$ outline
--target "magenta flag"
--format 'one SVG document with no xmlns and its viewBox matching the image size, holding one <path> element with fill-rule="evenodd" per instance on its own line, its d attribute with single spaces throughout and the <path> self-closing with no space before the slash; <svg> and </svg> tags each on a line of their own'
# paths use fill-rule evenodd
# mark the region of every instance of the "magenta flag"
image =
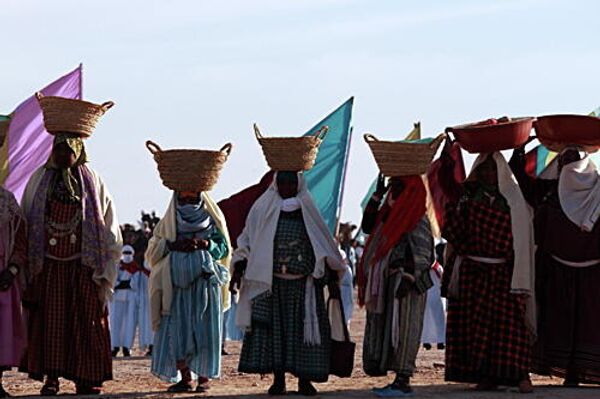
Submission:
<svg viewBox="0 0 600 399">
<path fill-rule="evenodd" d="M 33 92 L 32 96 L 19 105 L 11 115 L 7 138 L 7 146 L 8 174 L 3 186 L 14 194 L 20 203 L 27 182 L 34 171 L 45 163 L 49 157 L 51 150 L 53 138 L 44 128 L 42 115 L 43 114 Z M 82 64 L 74 70 L 45 87 L 40 91 L 47 96 L 57 96 L 78 99 L 82 99 Z"/>
</svg>

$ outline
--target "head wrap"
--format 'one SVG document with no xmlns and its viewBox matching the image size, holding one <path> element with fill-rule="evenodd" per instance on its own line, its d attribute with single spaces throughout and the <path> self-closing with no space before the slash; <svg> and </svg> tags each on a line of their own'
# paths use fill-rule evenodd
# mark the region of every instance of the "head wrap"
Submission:
<svg viewBox="0 0 600 399">
<path fill-rule="evenodd" d="M 71 199 L 78 202 L 81 201 L 81 187 L 79 182 L 73 174 L 71 169 L 78 166 L 82 165 L 87 162 L 87 156 L 82 138 L 78 135 L 69 133 L 59 133 L 54 136 L 53 149 L 64 142 L 75 155 L 76 161 L 72 168 L 62 169 L 57 166 L 52 155 L 46 165 L 47 168 L 54 169 L 58 171 L 64 185 Z"/>
</svg>

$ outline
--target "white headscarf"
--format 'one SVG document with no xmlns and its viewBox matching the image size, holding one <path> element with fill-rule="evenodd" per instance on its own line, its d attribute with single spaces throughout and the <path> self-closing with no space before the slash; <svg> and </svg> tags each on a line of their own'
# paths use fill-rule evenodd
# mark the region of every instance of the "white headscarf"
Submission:
<svg viewBox="0 0 600 399">
<path fill-rule="evenodd" d="M 315 205 L 313 200 L 307 188 L 302 174 L 298 174 L 298 193 L 295 200 L 291 201 L 282 199 L 277 190 L 276 179 L 278 174 L 275 174 L 272 184 L 256 201 L 252 207 L 246 220 L 245 228 L 238 239 L 238 247 L 234 253 L 232 263 L 244 259 L 248 261 L 246 270 L 242 282 L 236 316 L 236 324 L 244 330 L 251 326 L 252 299 L 271 289 L 273 276 L 273 255 L 274 239 L 281 210 L 289 207 L 292 203 L 300 205 L 307 233 L 313 247 L 316 262 L 314 272 L 307 282 L 307 287 L 312 284 L 312 279 L 318 279 L 324 276 L 326 262 L 329 268 L 341 272 L 345 271 L 345 265 L 339 253 L 338 247 Z M 305 317 L 305 343 L 320 343 L 319 331 L 306 324 L 308 320 Z M 306 316 L 315 323 L 314 288 L 311 295 L 306 295 L 306 304 L 309 308 Z"/>
</svg>

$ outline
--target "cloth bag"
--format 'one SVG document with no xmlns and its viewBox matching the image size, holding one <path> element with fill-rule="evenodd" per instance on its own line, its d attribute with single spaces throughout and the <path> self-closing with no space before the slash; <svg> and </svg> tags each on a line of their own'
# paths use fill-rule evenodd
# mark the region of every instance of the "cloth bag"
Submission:
<svg viewBox="0 0 600 399">
<path fill-rule="evenodd" d="M 344 341 L 338 341 L 332 338 L 331 343 L 330 375 L 331 374 L 344 378 L 351 376 L 354 365 L 354 357 L 356 346 L 356 344 L 350 340 L 348 328 L 345 319 L 344 308 L 341 299 L 337 299 L 337 303 L 340 308 L 342 326 L 344 334 Z M 333 298 L 329 298 L 328 303 L 328 307 L 329 307 Z"/>
</svg>

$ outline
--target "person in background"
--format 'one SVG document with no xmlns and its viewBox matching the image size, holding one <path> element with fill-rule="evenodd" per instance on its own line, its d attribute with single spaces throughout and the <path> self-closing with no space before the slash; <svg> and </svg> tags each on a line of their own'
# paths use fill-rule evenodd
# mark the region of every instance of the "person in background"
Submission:
<svg viewBox="0 0 600 399">
<path fill-rule="evenodd" d="M 19 366 L 26 346 L 27 336 L 21 305 L 21 297 L 22 291 L 26 284 L 28 275 L 26 218 L 12 193 L 0 186 L 0 398 L 4 398 L 9 396 L 2 386 L 2 373 L 14 367 Z"/>
<path fill-rule="evenodd" d="M 430 350 L 433 344 L 437 344 L 437 348 L 441 350 L 445 349 L 446 329 L 446 311 L 445 300 L 441 296 L 441 285 L 443 273 L 443 256 L 445 248 L 445 243 L 440 243 L 435 246 L 436 260 L 429 272 L 434 285 L 428 290 L 426 307 L 425 311 L 423 331 L 421 341 L 426 350 Z"/>
</svg>

